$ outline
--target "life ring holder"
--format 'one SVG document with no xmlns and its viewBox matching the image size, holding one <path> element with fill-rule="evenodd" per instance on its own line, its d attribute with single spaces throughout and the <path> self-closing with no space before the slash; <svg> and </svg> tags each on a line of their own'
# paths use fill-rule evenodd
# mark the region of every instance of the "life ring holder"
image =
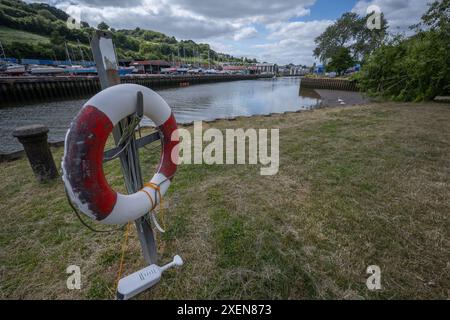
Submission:
<svg viewBox="0 0 450 320">
<path fill-rule="evenodd" d="M 103 224 L 123 224 L 137 219 L 150 211 L 161 202 L 162 198 L 167 191 L 177 168 L 178 144 L 178 138 L 176 120 L 170 108 L 163 98 L 149 88 L 133 84 L 120 84 L 108 88 L 100 92 L 87 101 L 73 121 L 66 135 L 64 155 L 62 163 L 63 180 L 70 202 L 80 211 L 87 216 Z M 107 182 L 103 170 L 103 155 L 106 142 L 115 125 L 125 118 L 136 113 L 136 98 L 139 92 L 142 93 L 143 114 L 153 121 L 160 133 L 162 150 L 159 165 L 153 177 L 142 189 L 135 193 L 126 195 L 114 191 Z"/>
</svg>

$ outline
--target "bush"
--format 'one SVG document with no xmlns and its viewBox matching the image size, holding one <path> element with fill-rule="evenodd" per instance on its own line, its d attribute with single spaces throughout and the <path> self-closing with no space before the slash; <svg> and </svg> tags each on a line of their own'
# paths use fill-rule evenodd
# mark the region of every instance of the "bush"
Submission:
<svg viewBox="0 0 450 320">
<path fill-rule="evenodd" d="M 363 66 L 358 78 L 359 85 L 362 90 L 373 96 L 379 96 L 397 101 L 417 101 L 433 99 L 436 95 L 448 95 L 450 91 L 450 61 L 448 53 L 450 46 L 450 38 L 435 30 L 420 32 L 409 39 L 398 39 L 389 44 L 384 45 L 378 49 L 371 55 Z"/>
<path fill-rule="evenodd" d="M 423 15 L 420 23 L 411 27 L 416 28 L 417 34 L 407 39 L 398 38 L 376 50 L 368 59 L 364 65 L 361 72 L 357 77 L 361 89 L 374 96 L 380 96 L 398 101 L 417 101 L 433 99 L 436 95 L 450 95 L 450 59 L 448 53 L 450 49 L 450 0 L 439 0 L 430 4 L 427 12 Z"/>
</svg>

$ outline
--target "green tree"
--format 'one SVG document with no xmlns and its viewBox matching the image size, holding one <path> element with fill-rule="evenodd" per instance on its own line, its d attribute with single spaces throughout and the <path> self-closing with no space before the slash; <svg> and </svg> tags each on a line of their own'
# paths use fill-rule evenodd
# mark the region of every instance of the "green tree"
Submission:
<svg viewBox="0 0 450 320">
<path fill-rule="evenodd" d="M 417 25 L 411 27 L 421 28 L 419 27 L 424 26 L 430 27 L 433 31 L 434 30 L 438 29 L 442 31 L 449 32 L 450 22 L 450 0 L 443 0 L 439 1 L 435 1 L 431 3 L 429 8 L 426 13 L 422 16 L 421 21 L 422 22 Z"/>
<path fill-rule="evenodd" d="M 106 23 L 102 21 L 102 22 L 98 24 L 97 29 L 102 30 L 109 30 L 110 27 Z"/>
<path fill-rule="evenodd" d="M 371 30 L 367 28 L 366 23 L 368 16 L 364 17 L 360 17 L 355 13 L 344 13 L 335 23 L 327 27 L 325 31 L 320 36 L 315 39 L 316 47 L 313 54 L 323 62 L 325 62 L 337 53 L 343 47 L 348 48 L 354 60 L 362 61 L 368 55 L 381 45 L 386 38 L 388 25 L 386 20 L 382 14 L 381 19 L 381 29 L 377 29 Z"/>
<path fill-rule="evenodd" d="M 327 71 L 334 71 L 341 75 L 349 68 L 353 66 L 354 62 L 351 56 L 349 48 L 341 47 L 335 51 L 331 57 L 331 61 L 328 63 L 327 67 Z"/>
<path fill-rule="evenodd" d="M 55 45 L 60 45 L 64 43 L 65 42 L 65 38 L 59 34 L 59 32 L 55 30 L 50 35 L 50 42 Z"/>
<path fill-rule="evenodd" d="M 58 19 L 48 10 L 46 9 L 41 9 L 37 11 L 38 14 L 43 17 L 49 20 L 54 21 Z"/>
<path fill-rule="evenodd" d="M 419 27 L 416 34 L 408 38 L 396 37 L 390 42 L 383 45 L 370 56 L 357 77 L 360 88 L 372 96 L 378 96 L 399 101 L 417 101 L 433 99 L 436 95 L 450 95 L 450 61 L 448 53 L 450 46 L 450 39 L 448 27 L 449 0 L 433 2 L 417 26 L 427 26 L 423 30 Z"/>
</svg>

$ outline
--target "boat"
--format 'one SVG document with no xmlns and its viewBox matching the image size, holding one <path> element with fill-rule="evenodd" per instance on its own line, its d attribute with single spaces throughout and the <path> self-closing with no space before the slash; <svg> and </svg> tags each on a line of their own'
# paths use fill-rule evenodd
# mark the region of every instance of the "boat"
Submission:
<svg viewBox="0 0 450 320">
<path fill-rule="evenodd" d="M 70 74 L 75 75 L 96 74 L 97 74 L 97 70 L 96 67 L 85 67 L 78 65 L 71 65 L 73 66 L 69 66 L 64 69 L 64 72 Z"/>
<path fill-rule="evenodd" d="M 204 73 L 209 74 L 217 74 L 218 72 L 217 70 L 213 69 L 208 69 L 204 71 Z"/>
<path fill-rule="evenodd" d="M 160 73 L 163 74 L 175 74 L 177 72 L 177 68 L 173 67 L 169 67 L 171 68 L 161 68 L 161 69 Z"/>
<path fill-rule="evenodd" d="M 188 73 L 189 69 L 184 67 L 180 67 L 176 69 L 176 72 L 179 74 L 184 74 Z"/>
<path fill-rule="evenodd" d="M 48 66 L 34 66 L 29 69 L 29 73 L 30 73 L 33 75 L 45 75 L 56 74 L 60 74 L 65 72 L 65 70 L 64 68 Z"/>
<path fill-rule="evenodd" d="M 120 77 L 121 76 L 125 76 L 130 75 L 137 72 L 137 69 L 135 67 L 131 66 L 132 67 L 119 67 L 118 72 Z"/>
<path fill-rule="evenodd" d="M 192 68 L 194 69 L 189 69 L 187 72 L 190 74 L 198 74 L 203 72 L 204 71 L 200 68 Z"/>
<path fill-rule="evenodd" d="M 5 67 L 3 67 L 4 69 L 2 72 L 8 75 L 20 75 L 26 72 L 25 67 L 25 66 L 19 64 L 11 63 L 7 63 Z"/>
<path fill-rule="evenodd" d="M 66 74 L 67 73 L 74 75 L 84 75 L 97 74 L 97 70 L 96 67 L 86 67 L 75 65 L 73 66 L 69 66 L 63 70 Z M 118 71 L 119 75 L 119 76 L 123 76 L 130 75 L 134 72 L 135 72 L 135 68 L 133 67 L 119 67 Z"/>
</svg>

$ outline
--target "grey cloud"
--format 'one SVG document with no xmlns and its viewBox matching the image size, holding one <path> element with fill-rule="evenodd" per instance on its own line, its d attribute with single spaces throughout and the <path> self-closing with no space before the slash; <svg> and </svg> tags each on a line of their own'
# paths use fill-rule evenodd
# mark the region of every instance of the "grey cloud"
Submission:
<svg viewBox="0 0 450 320">
<path fill-rule="evenodd" d="M 144 0 L 129 0 L 125 1 L 121 0 L 54 0 L 34 1 L 26 0 L 26 2 L 40 2 L 49 4 L 53 6 L 64 5 L 77 5 L 77 4 L 100 8 L 109 7 L 125 8 L 139 6 L 143 4 Z"/>
<path fill-rule="evenodd" d="M 168 8 L 159 8 L 157 14 L 148 10 L 139 10 L 139 12 L 125 13 L 115 8 L 105 10 L 101 10 L 97 8 L 87 7 L 82 7 L 81 12 L 82 20 L 86 21 L 94 25 L 98 24 L 100 21 L 104 21 L 110 25 L 117 29 L 138 27 L 157 31 L 183 39 L 204 39 L 226 35 L 231 35 L 237 30 L 231 23 L 220 21 L 206 20 L 187 16 L 177 15 Z"/>
<path fill-rule="evenodd" d="M 72 1 L 74 2 L 91 6 L 100 7 L 114 7 L 123 8 L 134 7 L 142 5 L 144 1 L 142 0 L 125 0 L 127 1 L 119 0 L 75 0 L 77 1 Z"/>
<path fill-rule="evenodd" d="M 249 32 L 252 23 L 256 21 L 264 24 L 289 18 L 307 13 L 306 6 L 313 4 L 316 0 L 291 0 L 275 1 L 271 0 L 249 1 L 230 0 L 226 1 L 192 0 L 133 0 L 129 1 L 111 0 L 47 0 L 46 2 L 63 9 L 74 4 L 78 4 L 81 10 L 82 20 L 95 26 L 102 20 L 117 29 L 141 27 L 163 32 L 178 38 L 205 39 L 213 38 L 219 36 L 226 36 L 239 40 L 255 35 L 255 32 Z"/>
<path fill-rule="evenodd" d="M 296 15 L 296 9 L 312 5 L 316 0 L 281 0 L 277 1 L 269 0 L 247 1 L 237 0 L 215 1 L 207 0 L 174 0 L 173 2 L 185 9 L 205 16 L 217 18 L 246 18 L 265 15 L 266 16 L 277 15 L 281 13 L 290 13 L 292 17 Z"/>
</svg>

